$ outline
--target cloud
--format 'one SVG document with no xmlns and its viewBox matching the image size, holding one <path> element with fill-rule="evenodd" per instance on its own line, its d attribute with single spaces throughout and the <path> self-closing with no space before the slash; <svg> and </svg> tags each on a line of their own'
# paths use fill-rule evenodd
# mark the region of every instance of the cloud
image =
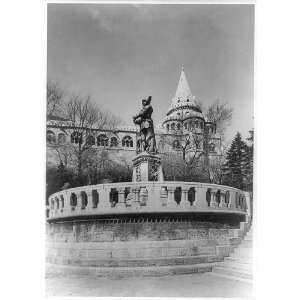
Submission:
<svg viewBox="0 0 300 300">
<path fill-rule="evenodd" d="M 113 19 L 110 17 L 106 15 L 98 8 L 94 7 L 90 7 L 88 10 L 89 15 L 92 19 L 92 20 L 98 29 L 103 29 L 108 32 L 112 32 L 113 30 Z"/>
</svg>

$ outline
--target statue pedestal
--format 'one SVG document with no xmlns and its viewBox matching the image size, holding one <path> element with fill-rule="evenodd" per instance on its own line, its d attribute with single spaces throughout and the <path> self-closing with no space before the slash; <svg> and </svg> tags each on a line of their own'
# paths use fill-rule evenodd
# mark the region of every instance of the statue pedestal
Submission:
<svg viewBox="0 0 300 300">
<path fill-rule="evenodd" d="M 132 182 L 147 181 L 163 181 L 163 175 L 161 163 L 161 159 L 158 155 L 145 152 L 142 152 L 137 155 L 133 160 L 133 173 Z"/>
</svg>

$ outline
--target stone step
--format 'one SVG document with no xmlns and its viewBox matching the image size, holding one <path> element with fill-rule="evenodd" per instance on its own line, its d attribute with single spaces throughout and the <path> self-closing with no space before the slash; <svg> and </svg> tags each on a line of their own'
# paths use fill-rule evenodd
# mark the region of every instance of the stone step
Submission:
<svg viewBox="0 0 300 300">
<path fill-rule="evenodd" d="M 237 270 L 237 271 L 240 270 L 244 272 L 244 271 L 248 273 L 252 273 L 252 264 L 247 264 L 238 262 L 228 261 L 223 261 L 225 262 L 221 262 L 217 265 L 226 268 Z"/>
<path fill-rule="evenodd" d="M 252 284 L 252 279 L 247 279 L 243 278 L 230 275 L 223 274 L 214 272 L 211 272 L 211 275 L 214 276 L 228 279 L 241 282 L 245 283 Z"/>
<path fill-rule="evenodd" d="M 230 256 L 235 257 L 247 257 L 252 258 L 252 249 L 250 248 L 245 248 L 239 247 L 237 248 L 236 248 Z"/>
<path fill-rule="evenodd" d="M 248 248 L 252 248 L 252 241 L 247 240 L 243 240 L 239 246 L 239 247 Z"/>
<path fill-rule="evenodd" d="M 206 263 L 212 263 L 222 261 L 222 258 L 215 255 L 201 255 L 197 256 L 184 257 L 184 256 L 168 258 L 159 258 L 155 259 L 153 258 L 145 259 L 147 258 L 139 259 L 112 259 L 108 260 L 94 259 L 79 259 L 61 258 L 53 258 L 48 260 L 49 263 L 64 265 L 72 265 L 86 267 L 143 267 L 160 266 L 179 265 L 188 265 Z"/>
<path fill-rule="evenodd" d="M 185 274 L 198 273 L 211 272 L 214 264 L 209 263 L 207 264 L 198 264 L 178 266 L 174 266 L 136 267 L 88 267 L 70 266 L 66 266 L 51 264 L 46 264 L 46 277 L 59 276 L 67 276 L 72 275 L 106 277 L 125 277 L 148 276 L 159 276 L 174 275 Z"/>
<path fill-rule="evenodd" d="M 222 274 L 239 278 L 245 279 L 252 280 L 252 272 L 247 271 L 243 270 L 239 270 L 232 268 L 227 267 L 223 267 L 218 265 L 219 266 L 214 267 L 212 272 L 215 273 Z"/>
<path fill-rule="evenodd" d="M 235 262 L 243 264 L 252 264 L 252 259 L 250 258 L 240 258 L 229 256 L 231 257 L 226 257 L 225 256 L 224 261 L 233 262 Z"/>
</svg>

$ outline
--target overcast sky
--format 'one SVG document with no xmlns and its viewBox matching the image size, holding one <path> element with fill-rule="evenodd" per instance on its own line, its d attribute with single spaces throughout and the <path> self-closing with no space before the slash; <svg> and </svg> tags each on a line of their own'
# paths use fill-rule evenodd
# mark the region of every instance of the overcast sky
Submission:
<svg viewBox="0 0 300 300">
<path fill-rule="evenodd" d="M 95 101 L 105 108 L 119 115 L 127 125 L 132 125 L 132 117 L 140 108 L 142 98 L 151 95 L 154 109 L 153 118 L 156 123 L 163 119 L 175 93 L 182 65 L 184 65 L 185 72 L 193 94 L 206 108 L 218 98 L 232 106 L 234 110 L 233 119 L 227 135 L 229 139 L 239 130 L 245 138 L 253 125 L 253 83 L 254 5 L 120 5 L 86 4 L 48 4 L 48 56 L 47 75 L 49 79 L 56 80 L 67 90 L 91 95 Z"/>
</svg>

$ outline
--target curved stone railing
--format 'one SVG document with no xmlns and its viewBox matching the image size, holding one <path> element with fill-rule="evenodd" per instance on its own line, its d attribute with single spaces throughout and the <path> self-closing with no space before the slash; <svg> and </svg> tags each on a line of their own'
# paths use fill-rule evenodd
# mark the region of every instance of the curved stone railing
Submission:
<svg viewBox="0 0 300 300">
<path fill-rule="evenodd" d="M 220 185 L 192 182 L 124 182 L 120 183 L 115 183 L 92 185 L 73 188 L 61 191 L 51 195 L 48 199 L 48 204 L 46 210 L 46 217 L 48 221 L 64 218 L 81 217 L 79 216 L 127 214 L 154 213 L 214 212 L 224 213 L 249 214 L 249 198 L 248 193 L 231 187 Z"/>
</svg>

